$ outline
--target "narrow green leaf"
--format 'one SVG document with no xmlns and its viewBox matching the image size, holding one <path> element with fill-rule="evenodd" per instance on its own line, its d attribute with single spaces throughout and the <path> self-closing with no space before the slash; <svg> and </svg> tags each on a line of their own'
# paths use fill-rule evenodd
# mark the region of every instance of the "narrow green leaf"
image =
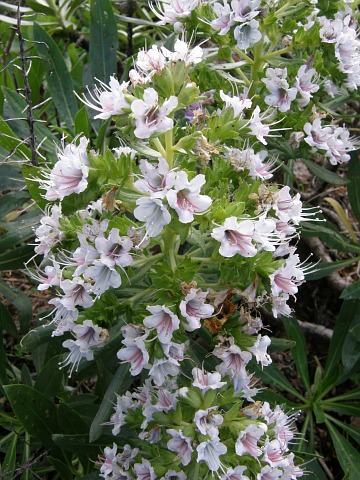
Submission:
<svg viewBox="0 0 360 480">
<path fill-rule="evenodd" d="M 350 181 L 348 185 L 348 196 L 354 215 L 360 223 L 360 192 L 359 188 L 360 182 L 360 164 L 358 155 L 359 154 L 355 153 L 351 155 L 351 159 L 348 165 L 348 176 Z"/>
<path fill-rule="evenodd" d="M 322 402 L 322 403 L 324 410 L 339 413 L 345 415 L 349 415 L 357 417 L 360 417 L 360 404 L 357 402 L 351 403 L 353 402 L 334 402 L 330 400 L 326 401 Z"/>
<path fill-rule="evenodd" d="M 19 435 L 15 434 L 14 435 L 9 446 L 8 447 L 5 457 L 2 463 L 0 472 L 2 477 L 6 478 L 10 478 L 10 475 L 12 471 L 13 473 L 15 469 L 16 459 L 16 448 L 18 436 Z"/>
<path fill-rule="evenodd" d="M 75 410 L 71 408 L 65 403 L 60 403 L 58 410 L 58 419 L 60 427 L 62 432 L 66 434 L 88 434 L 88 427 L 82 418 Z"/>
<path fill-rule="evenodd" d="M 29 332 L 23 337 L 21 341 L 21 345 L 26 351 L 30 351 L 39 346 L 49 341 L 51 337 L 53 330 L 54 332 L 55 326 L 53 325 L 42 325 L 35 328 Z"/>
<path fill-rule="evenodd" d="M 128 374 L 129 366 L 125 364 L 121 364 L 118 368 L 112 380 L 107 389 L 98 411 L 94 419 L 90 428 L 89 440 L 92 442 L 98 439 L 102 434 L 104 426 L 103 425 L 109 418 L 116 402 L 116 394 L 120 394 L 121 392 L 125 392 L 129 385 L 129 380 L 132 381 Z"/>
<path fill-rule="evenodd" d="M 29 148 L 19 139 L 15 133 L 0 115 L 0 146 L 4 147 L 9 153 L 15 151 L 21 152 L 23 157 L 29 159 L 31 158 L 31 153 Z"/>
<path fill-rule="evenodd" d="M 352 240 L 356 243 L 357 239 L 355 232 L 347 215 L 345 211 L 338 201 L 336 199 L 329 197 L 327 197 L 323 199 L 331 205 L 337 214 L 340 220 L 347 230 Z"/>
<path fill-rule="evenodd" d="M 345 288 L 341 294 L 340 298 L 344 299 L 345 300 L 353 300 L 360 299 L 360 280 L 359 280 Z"/>
<path fill-rule="evenodd" d="M 329 415 L 326 415 L 326 418 L 338 426 L 352 437 L 356 442 L 360 444 L 360 428 L 355 426 L 349 425 Z"/>
<path fill-rule="evenodd" d="M 301 222 L 302 232 L 302 236 L 305 237 L 314 236 L 319 237 L 327 243 L 331 247 L 343 252 L 347 253 L 351 252 L 359 254 L 360 252 L 360 245 L 350 240 L 345 236 L 339 233 L 337 228 L 328 221 L 325 223 L 316 222 L 316 225 L 311 224 L 308 222 Z"/>
<path fill-rule="evenodd" d="M 349 474 L 348 475 L 349 480 L 358 480 L 359 476 L 360 468 L 360 455 L 359 451 L 354 448 L 339 432 L 331 423 L 332 422 L 327 421 L 326 423 L 332 438 L 337 456 L 339 462 L 345 474 Z"/>
<path fill-rule="evenodd" d="M 350 300 L 344 302 L 342 306 L 336 322 L 333 335 L 330 343 L 324 377 L 321 383 L 322 384 L 328 380 L 339 367 L 339 363 L 341 359 L 344 342 L 349 328 L 355 317 L 360 316 L 360 301 Z"/>
<path fill-rule="evenodd" d="M 118 46 L 118 42 L 117 25 L 110 0 L 91 0 L 90 9 L 90 43 L 89 54 L 92 73 L 93 77 L 107 84 L 110 80 L 110 76 L 116 74 L 116 54 Z"/>
<path fill-rule="evenodd" d="M 23 206 L 25 202 L 29 200 L 30 197 L 28 192 L 24 191 L 12 191 L 0 197 L 0 218 L 3 218 L 5 215 L 19 207 Z"/>
<path fill-rule="evenodd" d="M 58 393 L 62 384 L 63 379 L 64 375 L 63 370 L 60 370 L 59 366 L 59 362 L 63 356 L 55 356 L 49 360 L 39 374 L 34 385 L 34 388 L 39 391 L 43 394 L 50 399 L 54 398 Z"/>
<path fill-rule="evenodd" d="M 62 54 L 54 41 L 43 28 L 36 24 L 34 24 L 33 30 L 34 40 L 39 43 L 35 43 L 38 53 L 45 61 L 50 63 L 47 80 L 49 91 L 63 123 L 64 122 L 67 128 L 72 129 L 74 125 L 74 120 L 77 110 L 77 106 L 73 90 L 74 90 L 71 78 Z"/>
<path fill-rule="evenodd" d="M 54 445 L 51 437 L 52 433 L 59 431 L 59 427 L 57 419 L 57 413 L 55 405 L 46 397 L 35 389 L 25 385 L 8 385 L 3 387 L 15 414 L 29 434 L 33 435 L 39 438 L 44 445 L 50 447 Z"/>
<path fill-rule="evenodd" d="M 357 387 L 357 388 L 351 391 L 335 397 L 332 397 L 331 400 L 332 402 L 336 402 L 346 400 L 360 400 L 360 387 Z"/>
<path fill-rule="evenodd" d="M 29 245 L 25 245 L 18 247 L 7 252 L 2 253 L 0 256 L 0 270 L 11 270 L 20 269 L 24 267 L 24 263 L 30 259 L 34 254 L 33 246 Z"/>
<path fill-rule="evenodd" d="M 5 330 L 6 331 L 14 337 L 18 337 L 18 331 L 15 323 L 13 317 L 4 305 L 0 301 L 0 318 L 2 322 L 1 329 L 1 331 Z M 1 373 L 1 369 L 0 367 L 0 371 Z"/>
<path fill-rule="evenodd" d="M 78 135 L 82 134 L 86 136 L 85 137 L 89 138 L 90 136 L 90 126 L 86 107 L 84 106 L 80 109 L 79 109 L 75 116 L 74 123 L 75 121 L 75 133 Z"/>
<path fill-rule="evenodd" d="M 21 170 L 21 164 L 15 165 L 8 163 L 2 163 L 0 166 L 0 191 L 15 190 L 20 190 L 24 188 L 24 181 L 22 177 Z M 1 131 L 0 133 L 0 139 L 1 137 Z"/>
<path fill-rule="evenodd" d="M 68 435 L 58 434 L 53 434 L 53 439 L 54 443 L 64 450 L 69 452 L 73 452 L 77 454 L 82 453 L 86 453 L 92 458 L 96 457 L 100 452 L 100 448 L 106 445 L 112 445 L 115 439 L 121 441 L 128 441 L 130 433 L 124 426 L 119 435 L 116 436 L 116 438 L 110 435 L 104 435 L 98 439 L 95 443 L 91 443 L 87 434 Z"/>
<path fill-rule="evenodd" d="M 305 275 L 306 281 L 310 281 L 317 280 L 323 278 L 332 273 L 339 270 L 360 260 L 360 257 L 353 257 L 355 258 L 350 258 L 346 260 L 342 260 L 331 262 L 321 262 L 316 265 L 316 271 L 312 272 Z"/>
<path fill-rule="evenodd" d="M 12 303 L 18 312 L 19 316 L 20 324 L 20 333 L 27 331 L 32 319 L 32 307 L 30 299 L 22 292 L 18 289 L 14 287 L 8 285 L 4 282 L 0 280 L 0 293 L 11 303 Z"/>
<path fill-rule="evenodd" d="M 302 160 L 309 170 L 321 179 L 328 183 L 339 185 L 345 185 L 349 183 L 348 180 L 325 168 L 307 159 L 303 158 Z"/>
<path fill-rule="evenodd" d="M 49 456 L 46 457 L 49 461 L 54 467 L 58 475 L 60 474 L 62 480 L 73 480 L 75 475 L 75 474 L 69 466 L 57 458 Z"/>
<path fill-rule="evenodd" d="M 308 363 L 308 359 L 305 339 L 303 334 L 296 319 L 294 318 L 288 318 L 282 317 L 283 324 L 288 337 L 295 342 L 295 346 L 291 348 L 291 352 L 295 362 L 297 371 L 299 373 L 308 393 L 311 394 L 311 386 L 309 376 Z"/>
</svg>

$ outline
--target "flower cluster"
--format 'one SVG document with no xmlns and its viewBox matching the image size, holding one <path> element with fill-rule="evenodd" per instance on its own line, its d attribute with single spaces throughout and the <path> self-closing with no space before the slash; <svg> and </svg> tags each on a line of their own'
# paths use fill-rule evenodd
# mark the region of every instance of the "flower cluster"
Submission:
<svg viewBox="0 0 360 480">
<path fill-rule="evenodd" d="M 293 416 L 256 398 L 261 389 L 254 372 L 268 366 L 272 361 L 268 351 L 271 337 L 262 334 L 261 308 L 276 316 L 291 314 L 290 299 L 296 295 L 310 267 L 300 260 L 296 247 L 301 221 L 317 220 L 316 209 L 304 207 L 299 193 L 292 193 L 289 187 L 269 184 L 276 170 L 294 154 L 288 142 L 296 137 L 295 155 L 323 152 L 332 164 L 347 162 L 356 144 L 345 127 L 333 124 L 322 126 L 316 110 L 317 96 L 328 88 L 321 77 L 325 67 L 316 56 L 285 63 L 280 61 L 290 50 L 284 41 L 301 43 L 304 32 L 316 32 L 317 38 L 334 44 L 341 72 L 355 79 L 357 43 L 349 14 L 309 21 L 307 25 L 294 20 L 297 33 L 286 27 L 286 4 L 253 0 L 210 2 L 166 0 L 152 7 L 161 24 L 171 24 L 177 33 L 197 18 L 202 19 L 205 41 L 191 49 L 184 36 L 169 46 L 153 45 L 139 52 L 128 80 L 121 83 L 113 76 L 81 98 L 100 120 L 111 119 L 113 127 L 109 147 L 97 152 L 90 149 L 90 140 L 81 135 L 60 150 L 54 167 L 41 169 L 38 180 L 41 195 L 49 202 L 36 233 L 36 253 L 44 258 L 31 274 L 39 283 L 39 290 L 52 289 L 52 336 L 64 337 L 63 347 L 68 350 L 61 365 L 76 374 L 84 362 L 94 360 L 107 342 L 106 355 L 127 372 L 129 391 L 119 396 L 108 425 L 114 437 L 114 446 L 105 448 L 99 471 L 103 479 L 154 479 L 218 478 L 225 480 L 293 480 L 304 475 L 289 447 L 296 438 Z M 273 17 L 282 29 L 280 38 L 275 30 L 266 35 L 266 27 Z M 230 46 L 230 60 L 227 49 L 217 49 L 216 40 Z M 123 431 L 130 432 L 127 444 L 120 447 Z M 228 69 L 239 75 L 235 83 Z M 212 64 L 214 52 L 222 55 Z"/>
</svg>

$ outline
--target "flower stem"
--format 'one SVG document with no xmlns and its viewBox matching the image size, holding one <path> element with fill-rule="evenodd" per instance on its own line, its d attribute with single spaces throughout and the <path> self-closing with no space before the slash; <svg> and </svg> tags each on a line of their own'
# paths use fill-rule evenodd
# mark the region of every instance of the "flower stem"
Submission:
<svg viewBox="0 0 360 480">
<path fill-rule="evenodd" d="M 288 52 L 292 50 L 292 46 L 288 46 L 284 48 L 276 51 L 267 53 L 262 59 L 264 61 L 266 61 L 271 58 L 277 56 L 281 55 Z"/>
<path fill-rule="evenodd" d="M 177 235 L 171 228 L 167 227 L 164 230 L 162 242 L 162 249 L 163 253 L 167 259 L 173 272 L 175 271 L 177 262 L 176 261 L 176 254 L 177 252 L 175 246 L 177 238 Z"/>
<path fill-rule="evenodd" d="M 169 166 L 170 170 L 173 166 L 174 155 L 173 148 L 173 129 L 169 129 L 165 134 L 166 152 L 165 157 Z"/>
<path fill-rule="evenodd" d="M 163 146 L 161 142 L 158 137 L 152 139 L 154 144 L 161 155 L 162 155 L 165 159 L 167 155 L 166 151 Z"/>
</svg>

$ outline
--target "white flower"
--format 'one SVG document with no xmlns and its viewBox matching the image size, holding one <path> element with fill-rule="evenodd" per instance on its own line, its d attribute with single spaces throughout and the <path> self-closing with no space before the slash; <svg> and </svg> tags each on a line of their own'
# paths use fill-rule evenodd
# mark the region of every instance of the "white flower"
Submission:
<svg viewBox="0 0 360 480">
<path fill-rule="evenodd" d="M 251 99 L 246 98 L 245 94 L 242 98 L 238 97 L 231 97 L 227 95 L 222 91 L 224 90 L 220 90 L 220 95 L 221 99 L 225 102 L 225 108 L 233 108 L 234 116 L 235 118 L 240 116 L 245 108 L 246 109 L 252 108 L 251 107 L 252 103 Z"/>
<path fill-rule="evenodd" d="M 60 299 L 60 303 L 68 309 L 71 309 L 78 305 L 84 308 L 88 308 L 93 305 L 94 301 L 88 292 L 91 290 L 91 285 L 84 282 L 84 280 L 79 277 L 74 277 L 72 280 L 68 279 L 61 281 L 61 287 L 64 292 L 64 296 Z"/>
<path fill-rule="evenodd" d="M 272 467 L 287 467 L 289 463 L 287 459 L 283 456 L 283 452 L 279 441 L 276 439 L 271 440 L 267 439 L 264 446 L 264 455 L 261 460 L 267 463 Z"/>
<path fill-rule="evenodd" d="M 264 137 L 269 135 L 270 129 L 271 128 L 267 125 L 262 123 L 267 117 L 264 116 L 260 117 L 260 107 L 256 106 L 254 110 L 250 119 L 250 123 L 249 126 L 252 135 L 256 136 L 256 137 L 262 144 L 266 145 L 267 143 Z"/>
<path fill-rule="evenodd" d="M 193 331 L 201 327 L 200 321 L 201 319 L 210 317 L 214 311 L 214 307 L 208 304 L 204 304 L 207 296 L 207 292 L 203 292 L 201 289 L 191 288 L 189 293 L 186 295 L 185 300 L 181 301 L 180 306 L 180 310 L 183 317 L 187 319 L 187 323 L 184 328 L 188 331 Z"/>
<path fill-rule="evenodd" d="M 296 79 L 295 86 L 302 97 L 301 99 L 297 100 L 301 107 L 305 107 L 309 103 L 313 93 L 319 90 L 320 86 L 313 82 L 313 77 L 317 78 L 318 76 L 316 70 L 313 68 L 308 68 L 308 65 L 304 65 L 299 68 Z"/>
<path fill-rule="evenodd" d="M 145 368 L 149 368 L 149 355 L 146 348 L 143 338 L 124 338 L 122 342 L 125 346 L 117 352 L 117 358 L 123 362 L 131 364 L 130 370 L 131 376 L 136 376 Z"/>
<path fill-rule="evenodd" d="M 213 6 L 213 10 L 217 18 L 212 21 L 210 25 L 215 29 L 218 30 L 220 35 L 225 35 L 230 29 L 234 24 L 234 13 L 231 9 L 230 5 L 228 5 L 227 0 L 224 0 L 223 4 L 219 3 L 220 2 L 215 2 Z"/>
<path fill-rule="evenodd" d="M 297 94 L 297 89 L 293 87 L 289 89 L 289 85 L 286 79 L 287 73 L 287 69 L 286 67 L 282 69 L 280 68 L 268 68 L 266 72 L 266 78 L 262 79 L 270 93 L 272 94 L 265 97 L 265 103 L 268 105 L 278 107 L 279 111 L 284 112 L 288 111 L 290 109 L 291 103 L 295 98 Z"/>
<path fill-rule="evenodd" d="M 150 237 L 156 237 L 162 230 L 164 226 L 170 223 L 171 219 L 171 215 L 166 207 L 159 198 L 140 197 L 136 202 L 137 206 L 134 211 L 134 215 L 136 219 L 146 222 L 146 234 Z"/>
<path fill-rule="evenodd" d="M 125 94 L 127 93 L 128 82 L 122 82 L 122 84 L 113 76 L 111 75 L 109 85 L 99 80 L 102 90 L 96 86 L 92 94 L 88 88 L 88 92 L 93 103 L 92 104 L 84 94 L 83 99 L 79 97 L 82 102 L 90 108 L 100 112 L 99 114 L 94 117 L 95 119 L 99 118 L 105 120 L 114 115 L 120 115 L 124 113 L 124 110 L 128 110 L 130 106 L 128 102 L 125 98 Z"/>
<path fill-rule="evenodd" d="M 80 346 L 83 350 L 93 347 L 97 347 L 103 344 L 105 340 L 106 336 L 106 330 L 96 325 L 90 320 L 85 320 L 82 324 L 78 324 L 74 326 L 72 330 L 76 337 L 76 344 Z"/>
<path fill-rule="evenodd" d="M 100 255 L 100 262 L 110 268 L 116 266 L 125 267 L 131 265 L 133 260 L 131 255 L 128 253 L 134 245 L 128 236 L 121 237 L 118 228 L 113 228 L 110 232 L 108 238 L 100 235 L 95 239 L 95 246 L 97 251 Z"/>
<path fill-rule="evenodd" d="M 89 140 L 81 136 L 78 147 L 73 143 L 66 146 L 63 150 L 57 153 L 59 160 L 48 175 L 48 179 L 40 180 L 40 185 L 47 190 L 44 198 L 51 201 L 61 199 L 73 193 L 81 193 L 86 189 L 88 184 L 87 179 L 89 171 L 89 162 L 86 151 Z"/>
<path fill-rule="evenodd" d="M 147 51 L 143 50 L 139 51 L 135 64 L 138 69 L 143 73 L 151 75 L 161 72 L 165 65 L 165 56 L 161 52 L 157 46 L 153 44 L 151 49 Z"/>
<path fill-rule="evenodd" d="M 173 128 L 174 123 L 173 120 L 166 116 L 170 113 L 178 106 L 178 97 L 172 96 L 164 102 L 161 106 L 158 103 L 158 93 L 152 88 L 147 88 L 143 94 L 143 100 L 139 99 L 134 100 L 131 105 L 131 109 L 134 115 L 136 127 L 134 133 L 135 136 L 140 139 L 146 139 L 150 137 L 167 131 Z"/>
<path fill-rule="evenodd" d="M 157 10 L 152 6 L 152 2 L 150 3 L 150 7 L 160 20 L 160 24 L 166 24 L 168 23 L 176 25 L 179 21 L 190 16 L 192 11 L 197 7 L 199 0 L 162 0 L 161 3 L 157 0 L 156 2 Z"/>
<path fill-rule="evenodd" d="M 162 47 L 162 51 L 165 56 L 172 62 L 183 61 L 186 66 L 193 65 L 197 64 L 201 62 L 203 57 L 203 50 L 199 45 L 192 49 L 191 50 L 189 44 L 184 41 L 177 39 L 174 45 L 174 52 L 170 51 L 164 47 Z"/>
<path fill-rule="evenodd" d="M 299 259 L 298 255 L 291 255 L 286 261 L 285 266 L 281 267 L 272 274 L 269 275 L 271 287 L 272 294 L 275 296 L 280 294 L 280 293 L 284 292 L 290 295 L 295 295 L 298 290 L 298 286 L 302 284 L 305 278 L 303 269 L 301 268 L 301 264 L 299 264 Z"/>
<path fill-rule="evenodd" d="M 151 465 L 149 461 L 143 458 L 142 457 L 142 462 L 141 464 L 137 463 L 133 465 L 134 472 L 137 476 L 136 478 L 139 480 L 154 480 L 157 478 L 154 469 Z"/>
<path fill-rule="evenodd" d="M 118 288 L 121 284 L 121 278 L 120 274 L 116 271 L 114 267 L 105 265 L 102 261 L 98 260 L 93 261 L 93 265 L 87 268 L 84 273 L 85 277 L 89 277 L 93 282 L 91 290 L 97 295 L 101 294 L 110 288 Z"/>
<path fill-rule="evenodd" d="M 61 230 L 60 221 L 62 214 L 61 209 L 61 205 L 53 205 L 51 208 L 47 207 L 45 216 L 41 218 L 40 223 L 41 224 L 35 231 L 36 239 L 35 237 L 35 242 L 39 243 L 34 249 L 37 254 L 41 254 L 46 257 L 57 243 L 61 241 L 64 234 Z"/>
<path fill-rule="evenodd" d="M 212 204 L 212 199 L 206 195 L 200 195 L 200 189 L 205 183 L 205 176 L 201 174 L 198 175 L 189 182 L 186 172 L 182 171 L 177 173 L 173 190 L 168 191 L 166 195 L 169 204 L 178 214 L 180 222 L 184 223 L 188 223 L 192 222 L 194 218 L 194 214 L 203 212 Z"/>
<path fill-rule="evenodd" d="M 178 454 L 176 458 L 179 458 L 181 462 L 184 466 L 188 465 L 190 463 L 193 450 L 191 443 L 191 437 L 185 437 L 182 431 L 173 429 L 169 429 L 165 431 L 173 437 L 167 442 L 167 446 L 169 450 Z"/>
<path fill-rule="evenodd" d="M 257 339 L 252 347 L 247 347 L 247 350 L 251 352 L 256 357 L 257 363 L 261 363 L 262 367 L 268 365 L 272 363 L 272 360 L 270 356 L 267 352 L 267 348 L 271 343 L 271 339 L 267 336 L 262 336 L 259 334 L 257 338 Z"/>
<path fill-rule="evenodd" d="M 247 426 L 245 430 L 240 431 L 238 438 L 235 445 L 235 448 L 237 455 L 241 456 L 245 454 L 248 454 L 254 457 L 259 457 L 263 453 L 262 449 L 258 444 L 258 442 L 263 435 L 267 432 L 267 428 L 266 424 L 262 423 L 255 423 Z"/>
<path fill-rule="evenodd" d="M 69 378 L 72 374 L 75 367 L 76 372 L 77 371 L 81 360 L 84 358 L 89 361 L 94 359 L 94 355 L 92 350 L 83 347 L 73 340 L 67 340 L 62 343 L 62 347 L 69 349 L 70 352 L 64 361 L 59 364 L 63 368 L 71 364 L 72 365 L 70 369 Z"/>
<path fill-rule="evenodd" d="M 261 0 L 232 0 L 231 5 L 233 9 L 234 15 L 234 20 L 237 22 L 248 22 L 258 15 L 260 13 L 255 9 L 259 7 Z"/>
<path fill-rule="evenodd" d="M 221 463 L 219 457 L 227 452 L 227 448 L 224 444 L 219 441 L 219 438 L 215 437 L 215 438 L 200 443 L 196 450 L 198 453 L 197 462 L 204 461 L 212 472 L 220 470 Z"/>
<path fill-rule="evenodd" d="M 203 391 L 204 395 L 208 390 L 215 390 L 220 388 L 227 383 L 226 382 L 222 382 L 220 373 L 216 372 L 213 373 L 207 372 L 196 367 L 192 369 L 192 374 L 194 379 L 193 386 L 198 388 Z"/>
<path fill-rule="evenodd" d="M 233 336 L 228 338 L 223 338 L 223 342 L 216 346 L 213 351 L 213 355 L 222 360 L 222 362 L 217 368 L 221 373 L 225 374 L 230 374 L 233 376 L 246 377 L 247 375 L 245 368 L 249 361 L 251 360 L 252 356 L 250 352 L 242 351 L 239 346 L 236 345 Z"/>
<path fill-rule="evenodd" d="M 167 358 L 163 358 L 161 359 L 155 358 L 154 362 L 149 372 L 149 377 L 151 377 L 156 386 L 160 386 L 164 384 L 168 380 L 168 376 L 175 377 L 179 374 L 179 361 L 175 360 L 170 357 Z"/>
<path fill-rule="evenodd" d="M 174 184 L 176 172 L 174 171 L 169 171 L 169 167 L 167 161 L 162 157 L 160 157 L 156 166 L 145 160 L 141 160 L 139 166 L 142 174 L 134 183 L 134 187 L 144 193 L 149 193 L 151 195 L 155 194 L 156 198 L 164 198 L 167 192 Z"/>
<path fill-rule="evenodd" d="M 222 244 L 219 249 L 219 253 L 223 256 L 229 258 L 237 254 L 246 257 L 252 257 L 256 255 L 257 251 L 256 247 L 252 243 L 254 232 L 254 222 L 251 220 L 243 220 L 239 222 L 236 217 L 230 217 L 225 220 L 224 225 L 213 229 L 211 236 Z"/>
<path fill-rule="evenodd" d="M 182 471 L 169 470 L 165 475 L 165 476 L 160 479 L 161 480 L 186 480 L 187 478 L 186 474 Z"/>
<path fill-rule="evenodd" d="M 148 306 L 147 309 L 152 315 L 145 317 L 143 321 L 144 325 L 150 328 L 155 328 L 157 331 L 157 336 L 160 342 L 164 344 L 168 344 L 171 341 L 172 333 L 179 328 L 180 322 L 179 318 L 165 306 Z"/>
<path fill-rule="evenodd" d="M 260 23 L 255 19 L 251 19 L 249 22 L 243 23 L 237 26 L 234 31 L 234 37 L 237 42 L 237 47 L 242 50 L 247 50 L 251 46 L 255 44 L 261 40 L 262 36 L 261 32 L 258 28 Z"/>
<path fill-rule="evenodd" d="M 213 413 L 213 410 L 215 410 L 218 408 L 214 406 L 206 409 L 207 410 L 198 410 L 195 414 L 194 418 L 194 422 L 202 435 L 209 435 L 212 439 L 218 437 L 219 433 L 218 426 L 222 424 L 224 419 L 220 414 Z"/>
<path fill-rule="evenodd" d="M 247 470 L 247 467 L 240 466 L 236 466 L 233 470 L 233 468 L 229 468 L 227 469 L 225 474 L 221 476 L 221 480 L 249 480 L 249 478 L 245 475 L 243 475 L 243 471 Z"/>
</svg>

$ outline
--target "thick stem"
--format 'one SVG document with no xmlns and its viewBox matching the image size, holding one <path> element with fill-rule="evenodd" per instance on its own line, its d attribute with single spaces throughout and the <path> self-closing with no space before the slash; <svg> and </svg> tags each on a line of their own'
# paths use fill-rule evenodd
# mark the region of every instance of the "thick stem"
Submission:
<svg viewBox="0 0 360 480">
<path fill-rule="evenodd" d="M 166 151 L 166 159 L 170 170 L 173 166 L 174 155 L 173 146 L 173 130 L 171 129 L 165 133 Z"/>
<path fill-rule="evenodd" d="M 160 154 L 165 158 L 166 158 L 167 153 L 158 137 L 152 139 L 155 146 Z"/>
</svg>

